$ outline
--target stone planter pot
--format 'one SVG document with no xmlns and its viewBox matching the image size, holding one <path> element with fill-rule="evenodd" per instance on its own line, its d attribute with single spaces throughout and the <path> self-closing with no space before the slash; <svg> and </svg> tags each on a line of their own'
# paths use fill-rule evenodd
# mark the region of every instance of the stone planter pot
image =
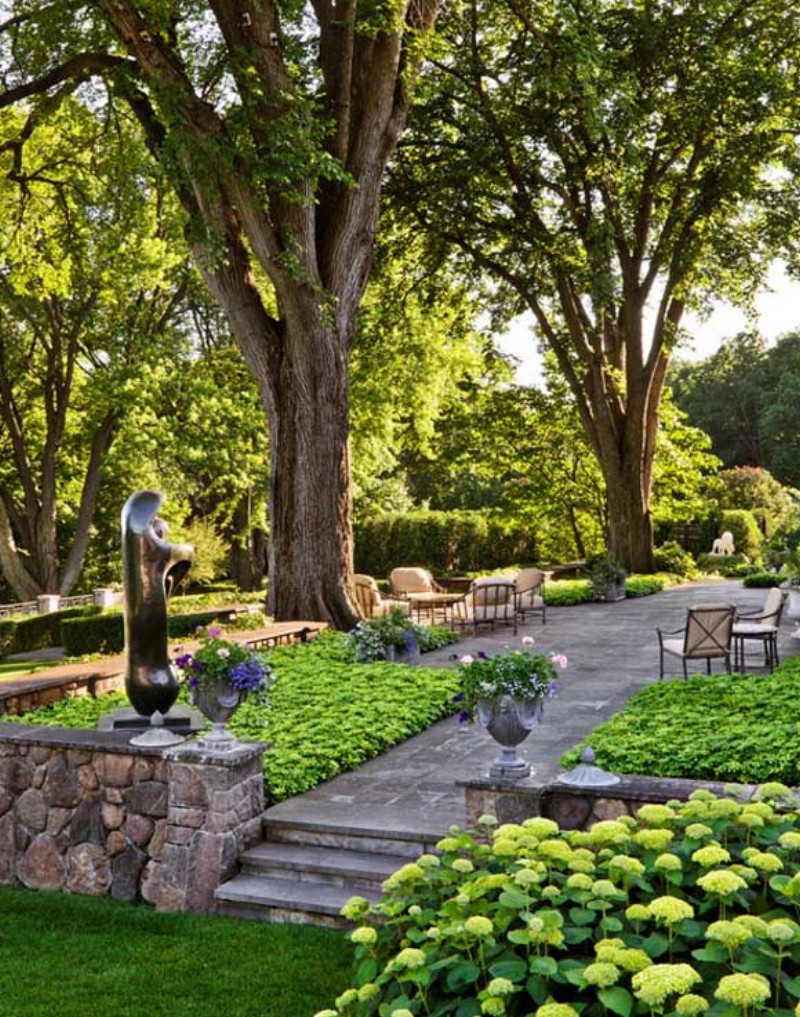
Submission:
<svg viewBox="0 0 800 1017">
<path fill-rule="evenodd" d="M 526 739 L 532 729 L 540 723 L 543 713 L 544 703 L 543 698 L 528 700 L 517 700 L 507 695 L 496 701 L 478 699 L 476 712 L 478 721 L 501 747 L 501 754 L 490 767 L 489 774 L 491 778 L 506 780 L 516 780 L 530 775 L 531 771 L 530 765 L 520 758 L 515 748 Z"/>
<path fill-rule="evenodd" d="M 602 598 L 605 603 L 612 603 L 624 600 L 626 596 L 625 592 L 626 584 L 624 580 L 622 582 L 610 584 L 604 589 Z"/>
<path fill-rule="evenodd" d="M 236 745 L 236 740 L 226 728 L 227 721 L 232 717 L 245 696 L 226 681 L 215 684 L 198 685 L 191 690 L 191 702 L 212 724 L 212 730 L 201 737 L 198 743 L 211 750 L 227 751 Z"/>
<path fill-rule="evenodd" d="M 412 665 L 419 665 L 421 662 L 419 644 L 413 632 L 409 632 L 407 635 L 404 648 L 400 648 L 393 646 L 388 647 L 387 652 L 387 661 Z"/>
</svg>

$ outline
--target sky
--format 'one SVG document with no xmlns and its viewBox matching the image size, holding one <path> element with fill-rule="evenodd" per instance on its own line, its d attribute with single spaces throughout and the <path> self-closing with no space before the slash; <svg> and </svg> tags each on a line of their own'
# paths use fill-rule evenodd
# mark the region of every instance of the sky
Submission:
<svg viewBox="0 0 800 1017">
<path fill-rule="evenodd" d="M 800 283 L 789 279 L 781 263 L 777 262 L 770 269 L 767 288 L 755 300 L 758 317 L 757 328 L 768 342 L 800 326 Z M 716 351 L 722 341 L 750 327 L 745 314 L 727 303 L 719 302 L 709 318 L 702 321 L 692 314 L 685 315 L 682 324 L 692 337 L 692 346 L 681 349 L 681 358 L 694 360 L 703 359 Z M 542 380 L 542 358 L 536 347 L 532 315 L 526 313 L 515 319 L 504 334 L 495 340 L 501 351 L 514 357 L 519 361 L 516 374 L 518 384 L 535 385 Z"/>
</svg>

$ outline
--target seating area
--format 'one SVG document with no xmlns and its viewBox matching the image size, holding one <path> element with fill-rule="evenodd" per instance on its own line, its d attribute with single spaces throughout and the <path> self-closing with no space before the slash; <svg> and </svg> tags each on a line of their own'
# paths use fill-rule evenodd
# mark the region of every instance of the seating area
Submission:
<svg viewBox="0 0 800 1017">
<path fill-rule="evenodd" d="M 405 566 L 393 569 L 389 576 L 389 596 L 383 596 L 374 577 L 361 574 L 354 577 L 356 600 L 363 618 L 379 617 L 394 609 L 399 609 L 413 620 L 429 624 L 439 624 L 476 632 L 482 627 L 510 626 L 516 635 L 518 623 L 532 616 L 540 618 L 546 624 L 545 584 L 546 572 L 534 567 L 522 569 L 513 578 L 505 576 L 484 576 L 469 582 L 468 589 L 457 592 L 446 588 L 425 567 Z"/>
</svg>

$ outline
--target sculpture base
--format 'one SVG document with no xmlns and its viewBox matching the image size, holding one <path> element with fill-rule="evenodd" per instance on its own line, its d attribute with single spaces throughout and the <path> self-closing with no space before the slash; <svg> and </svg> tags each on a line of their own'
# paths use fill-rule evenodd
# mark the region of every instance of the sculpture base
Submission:
<svg viewBox="0 0 800 1017">
<path fill-rule="evenodd" d="M 205 723 L 203 716 L 198 710 L 187 706 L 174 706 L 163 718 L 163 728 L 173 731 L 182 735 L 194 734 L 204 729 Z M 118 709 L 101 717 L 98 723 L 98 730 L 128 730 L 134 733 L 146 730 L 151 727 L 150 718 L 140 715 L 131 707 Z"/>
</svg>

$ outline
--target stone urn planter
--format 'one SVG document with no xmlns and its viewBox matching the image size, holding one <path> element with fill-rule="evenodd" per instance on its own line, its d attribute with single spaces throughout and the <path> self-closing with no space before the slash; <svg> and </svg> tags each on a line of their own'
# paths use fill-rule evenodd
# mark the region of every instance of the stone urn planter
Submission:
<svg viewBox="0 0 800 1017">
<path fill-rule="evenodd" d="M 406 634 L 404 647 L 390 646 L 387 649 L 387 661 L 412 665 L 419 665 L 421 661 L 419 644 L 415 634 L 411 631 Z"/>
<path fill-rule="evenodd" d="M 490 778 L 506 780 L 517 780 L 530 775 L 531 767 L 517 754 L 517 746 L 524 741 L 541 720 L 544 708 L 544 697 L 529 699 L 517 699 L 506 695 L 496 700 L 482 699 L 477 700 L 476 718 L 501 747 L 501 753 L 489 769 Z"/>
<path fill-rule="evenodd" d="M 235 746 L 236 740 L 226 728 L 227 721 L 232 717 L 243 700 L 244 695 L 227 682 L 200 684 L 191 689 L 190 699 L 192 703 L 212 724 L 212 730 L 204 734 L 199 741 L 204 747 L 217 751 L 225 751 Z"/>
</svg>

